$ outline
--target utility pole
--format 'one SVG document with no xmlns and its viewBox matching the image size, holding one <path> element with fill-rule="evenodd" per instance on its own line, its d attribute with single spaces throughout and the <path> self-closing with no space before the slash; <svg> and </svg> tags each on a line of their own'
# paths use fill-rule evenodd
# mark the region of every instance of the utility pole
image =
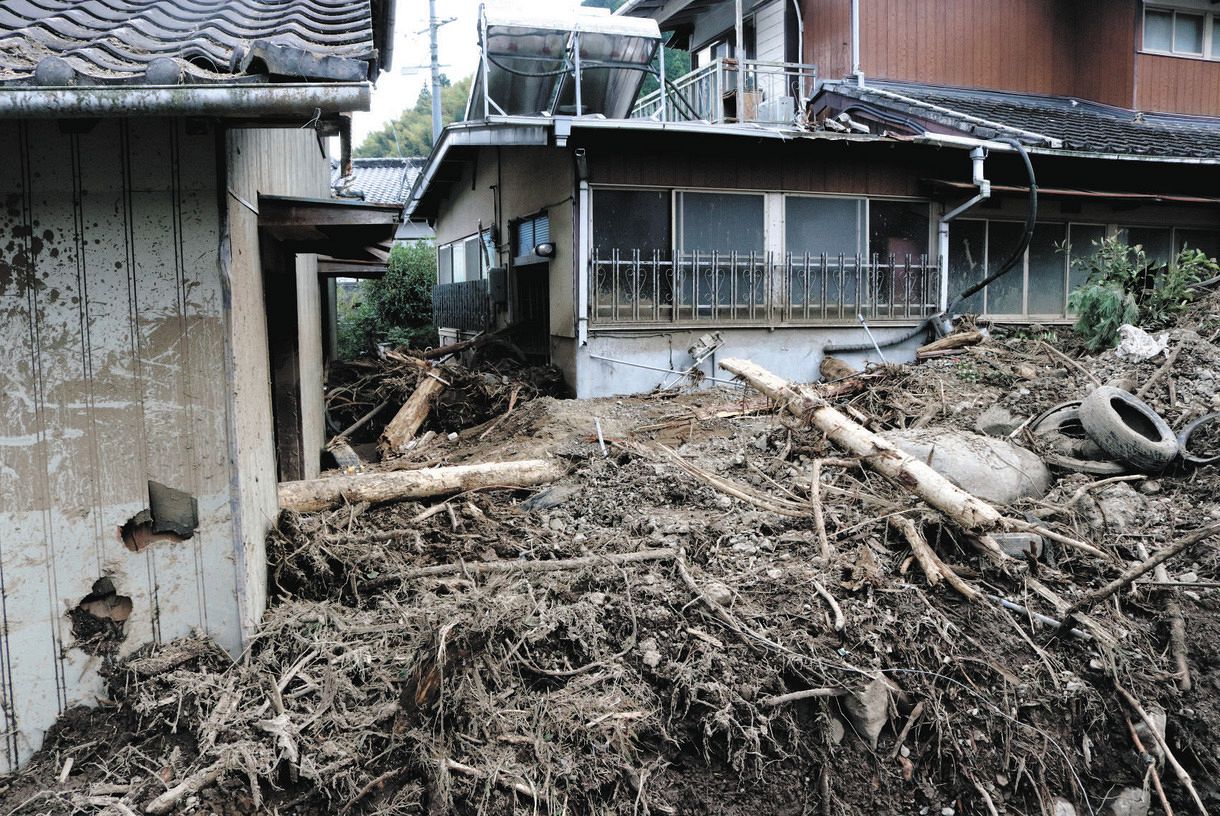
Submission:
<svg viewBox="0 0 1220 816">
<path fill-rule="evenodd" d="M 432 139 L 433 147 L 438 143 L 442 128 L 442 122 L 440 68 L 438 53 L 438 30 L 441 24 L 436 15 L 436 0 L 429 0 L 430 59 L 431 73 Z"/>
</svg>

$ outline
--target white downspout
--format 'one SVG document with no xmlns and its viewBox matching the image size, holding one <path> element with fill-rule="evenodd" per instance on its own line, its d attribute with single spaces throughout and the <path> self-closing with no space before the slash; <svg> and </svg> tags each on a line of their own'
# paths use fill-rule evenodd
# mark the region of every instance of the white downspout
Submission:
<svg viewBox="0 0 1220 816">
<path fill-rule="evenodd" d="M 949 252 L 950 248 L 949 233 L 950 222 L 991 196 L 991 183 L 985 176 L 985 161 L 986 153 L 983 147 L 975 146 L 970 153 L 972 164 L 972 182 L 979 191 L 974 196 L 941 216 L 938 223 L 938 258 L 940 277 L 940 291 L 938 301 L 938 310 L 947 320 L 949 316 L 944 314 L 948 308 L 949 268 Z"/>
<path fill-rule="evenodd" d="M 864 77 L 861 67 L 860 40 L 860 13 L 859 0 L 852 0 L 851 9 L 851 59 L 852 65 L 851 72 L 860 87 L 864 87 Z"/>
<path fill-rule="evenodd" d="M 590 220 L 590 204 L 591 196 L 588 180 L 580 179 L 578 189 L 578 198 L 577 215 L 579 219 L 577 233 L 577 290 L 576 294 L 577 344 L 578 349 L 588 345 L 589 302 L 589 280 L 591 259 Z"/>
<path fill-rule="evenodd" d="M 743 88 L 745 80 L 745 69 L 746 51 L 744 41 L 744 21 L 743 0 L 735 0 L 735 45 L 734 54 L 736 62 L 735 103 L 735 121 L 740 124 L 743 120 L 743 103 L 744 99 Z"/>
</svg>

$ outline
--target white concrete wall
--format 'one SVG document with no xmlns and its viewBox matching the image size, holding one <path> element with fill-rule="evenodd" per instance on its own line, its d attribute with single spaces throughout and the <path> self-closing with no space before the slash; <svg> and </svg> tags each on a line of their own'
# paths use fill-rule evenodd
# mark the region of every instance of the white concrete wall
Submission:
<svg viewBox="0 0 1220 816">
<path fill-rule="evenodd" d="M 220 234 L 215 133 L 189 133 L 180 123 L 166 120 L 109 120 L 75 136 L 62 133 L 55 122 L 0 122 L 0 193 L 6 206 L 0 218 L 0 467 L 0 770 L 12 770 L 40 746 L 45 730 L 70 706 L 95 703 L 104 693 L 100 656 L 86 654 L 76 641 L 68 615 L 105 575 L 133 605 L 117 655 L 202 630 L 231 651 L 241 647 L 239 600 L 242 567 L 234 516 L 226 363 L 226 296 L 219 258 Z M 149 505 L 149 479 L 189 493 L 199 501 L 199 528 L 184 542 L 159 541 L 138 552 L 125 547 L 118 528 Z"/>
<path fill-rule="evenodd" d="M 264 541 L 278 514 L 276 455 L 271 403 L 268 336 L 262 271 L 259 256 L 257 204 L 259 195 L 287 195 L 325 198 L 329 196 L 329 161 L 321 154 L 313 131 L 293 129 L 231 130 L 226 139 L 228 243 L 227 270 L 233 309 L 230 328 L 232 359 L 231 395 L 233 406 L 237 494 L 241 508 L 240 533 L 244 559 L 242 627 L 249 633 L 257 626 L 266 604 L 267 570 Z M 319 423 L 323 414 L 320 327 L 316 277 L 310 286 L 303 282 L 309 262 L 297 266 L 302 370 L 302 408 L 305 440 L 319 440 L 324 432 Z"/>
<path fill-rule="evenodd" d="M 693 329 L 609 332 L 591 332 L 587 347 L 578 349 L 573 342 L 556 363 L 563 362 L 568 383 L 575 383 L 576 397 L 587 398 L 646 393 L 662 385 L 676 385 L 679 381 L 678 373 L 686 371 L 694 362 L 687 351 L 703 334 L 713 331 L 712 326 Z M 707 377 L 733 379 L 715 367 L 718 361 L 730 357 L 744 357 L 789 380 L 805 383 L 818 380 L 824 346 L 834 343 L 856 344 L 866 340 L 859 331 L 848 328 L 781 328 L 773 329 L 761 328 L 717 328 L 725 344 L 700 369 Z M 882 350 L 888 362 L 912 362 L 916 347 L 927 340 L 926 334 L 898 346 Z M 834 355 L 859 368 L 868 362 L 881 362 L 876 351 L 839 353 Z M 873 332 L 880 342 L 907 334 L 911 327 L 874 328 Z"/>
</svg>

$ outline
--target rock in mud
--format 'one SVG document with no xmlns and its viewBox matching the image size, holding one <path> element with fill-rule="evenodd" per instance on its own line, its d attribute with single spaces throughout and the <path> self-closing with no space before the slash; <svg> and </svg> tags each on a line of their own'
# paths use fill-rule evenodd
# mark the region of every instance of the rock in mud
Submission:
<svg viewBox="0 0 1220 816">
<path fill-rule="evenodd" d="M 1050 471 L 1037 455 L 1007 441 L 950 429 L 930 429 L 926 430 L 886 432 L 880 435 L 909 455 L 927 464 L 962 489 L 984 500 L 998 504 L 1007 504 L 1023 498 L 1041 498 L 1049 490 L 1052 480 Z"/>
</svg>

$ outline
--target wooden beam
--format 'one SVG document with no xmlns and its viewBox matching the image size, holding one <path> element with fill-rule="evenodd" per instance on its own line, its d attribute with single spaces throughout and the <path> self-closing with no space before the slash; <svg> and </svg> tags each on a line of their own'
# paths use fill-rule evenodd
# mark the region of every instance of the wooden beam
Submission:
<svg viewBox="0 0 1220 816">
<path fill-rule="evenodd" d="M 318 258 L 318 276 L 324 278 L 337 277 L 367 279 L 377 279 L 383 277 L 389 270 L 385 263 L 376 261 L 342 260 L 331 258 Z"/>
<path fill-rule="evenodd" d="M 357 226 L 398 225 L 402 223 L 402 208 L 395 205 L 379 205 L 348 201 L 324 199 L 291 198 L 275 196 L 259 196 L 259 225 L 264 228 L 289 227 Z"/>
</svg>

